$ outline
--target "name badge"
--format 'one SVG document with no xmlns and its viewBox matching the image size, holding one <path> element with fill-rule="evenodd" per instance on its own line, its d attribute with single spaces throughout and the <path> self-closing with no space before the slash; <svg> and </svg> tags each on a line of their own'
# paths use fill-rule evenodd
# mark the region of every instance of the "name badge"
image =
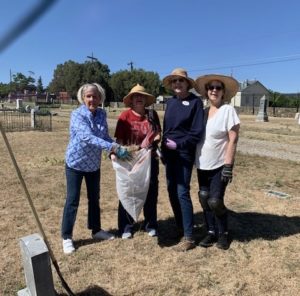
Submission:
<svg viewBox="0 0 300 296">
<path fill-rule="evenodd" d="M 182 104 L 185 106 L 189 106 L 189 102 L 187 101 L 182 101 Z"/>
</svg>

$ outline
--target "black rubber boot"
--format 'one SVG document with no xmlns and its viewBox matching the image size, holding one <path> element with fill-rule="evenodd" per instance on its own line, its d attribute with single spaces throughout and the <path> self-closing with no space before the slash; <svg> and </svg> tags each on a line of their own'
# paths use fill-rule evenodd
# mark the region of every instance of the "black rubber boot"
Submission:
<svg viewBox="0 0 300 296">
<path fill-rule="evenodd" d="M 207 248 L 208 247 L 214 246 L 213 245 L 217 240 L 216 241 L 216 236 L 212 233 L 207 233 L 207 235 L 200 241 L 199 246 Z"/>
<path fill-rule="evenodd" d="M 228 234 L 224 234 L 224 233 L 219 235 L 218 240 L 216 246 L 216 247 L 220 249 L 225 250 L 229 249 L 230 245 L 229 238 L 228 239 Z"/>
</svg>

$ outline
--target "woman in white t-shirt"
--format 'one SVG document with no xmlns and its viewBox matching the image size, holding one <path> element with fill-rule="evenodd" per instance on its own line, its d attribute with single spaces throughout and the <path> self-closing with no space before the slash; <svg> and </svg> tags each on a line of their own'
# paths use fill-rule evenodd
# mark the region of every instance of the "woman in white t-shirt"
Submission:
<svg viewBox="0 0 300 296">
<path fill-rule="evenodd" d="M 199 186 L 199 200 L 203 210 L 204 219 L 207 229 L 207 235 L 200 241 L 199 245 L 203 247 L 210 247 L 215 243 L 218 248 L 225 250 L 229 248 L 230 244 L 228 233 L 227 210 L 224 203 L 224 197 L 227 184 L 232 181 L 232 173 L 238 138 L 240 123 L 238 116 L 234 108 L 227 103 L 235 95 L 238 90 L 239 84 L 234 78 L 222 75 L 211 74 L 199 77 L 195 80 L 196 84 L 196 89 L 201 95 L 209 100 L 209 107 L 206 111 L 207 120 L 205 132 L 203 139 L 198 143 L 196 151 L 196 160 L 197 174 Z"/>
</svg>

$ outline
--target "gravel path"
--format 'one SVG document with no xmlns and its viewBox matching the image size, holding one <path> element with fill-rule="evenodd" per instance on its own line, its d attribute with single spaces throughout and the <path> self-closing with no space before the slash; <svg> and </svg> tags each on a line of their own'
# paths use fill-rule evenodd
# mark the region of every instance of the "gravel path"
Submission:
<svg viewBox="0 0 300 296">
<path fill-rule="evenodd" d="M 244 138 L 240 137 L 239 139 L 238 146 L 237 150 L 242 153 L 255 154 L 260 156 L 264 156 L 300 162 L 300 145 L 294 145 L 282 143 L 266 141 L 261 140 L 249 139 Z"/>
</svg>

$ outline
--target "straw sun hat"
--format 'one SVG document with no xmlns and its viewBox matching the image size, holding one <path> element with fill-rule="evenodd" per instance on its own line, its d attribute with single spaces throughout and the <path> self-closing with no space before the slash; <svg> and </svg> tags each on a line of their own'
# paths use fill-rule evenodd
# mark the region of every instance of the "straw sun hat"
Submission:
<svg viewBox="0 0 300 296">
<path fill-rule="evenodd" d="M 152 95 L 146 92 L 144 87 L 139 84 L 135 85 L 130 91 L 123 99 L 123 101 L 126 107 L 129 107 L 132 101 L 131 101 L 133 93 L 134 94 L 141 94 L 145 96 L 146 98 L 146 107 L 152 105 L 155 101 L 155 97 Z"/>
<path fill-rule="evenodd" d="M 188 77 L 187 72 L 185 69 L 181 68 L 177 68 L 173 70 L 170 75 L 166 76 L 163 80 L 163 85 L 167 88 L 171 88 L 171 83 L 174 78 L 178 78 L 181 77 L 187 80 L 190 86 L 190 90 L 191 89 L 195 87 L 195 81 L 192 79 Z"/>
<path fill-rule="evenodd" d="M 232 77 L 218 74 L 209 74 L 211 75 L 206 75 L 196 78 L 195 83 L 195 87 L 196 91 L 204 97 L 207 97 L 207 94 L 206 85 L 213 81 L 219 81 L 223 83 L 225 87 L 225 92 L 223 97 L 225 101 L 230 101 L 232 97 L 234 97 L 237 92 L 239 88 L 239 84 L 238 81 L 233 78 Z"/>
</svg>

